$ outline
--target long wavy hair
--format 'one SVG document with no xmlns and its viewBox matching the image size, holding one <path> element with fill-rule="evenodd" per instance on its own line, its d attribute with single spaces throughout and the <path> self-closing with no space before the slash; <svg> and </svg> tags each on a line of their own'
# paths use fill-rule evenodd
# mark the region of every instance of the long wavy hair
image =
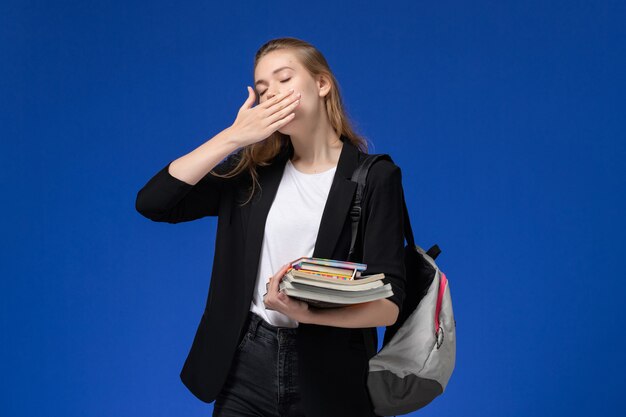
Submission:
<svg viewBox="0 0 626 417">
<path fill-rule="evenodd" d="M 362 152 L 368 153 L 368 147 L 367 140 L 362 136 L 356 133 L 350 121 L 342 101 L 338 83 L 322 53 L 310 43 L 293 37 L 283 37 L 270 40 L 260 47 L 255 55 L 253 73 L 261 59 L 268 53 L 278 50 L 287 50 L 291 51 L 308 72 L 314 77 L 324 73 L 330 81 L 332 87 L 324 98 L 327 115 L 332 127 L 339 135 L 343 135 Z M 236 154 L 234 168 L 224 174 L 220 174 L 212 170 L 210 174 L 224 178 L 229 178 L 237 176 L 247 170 L 252 180 L 249 197 L 242 205 L 247 204 L 252 198 L 257 187 L 261 188 L 258 179 L 257 167 L 269 165 L 274 158 L 285 149 L 292 146 L 290 137 L 276 131 L 265 140 L 242 147 Z M 255 90 L 256 98 L 255 103 L 259 104 L 259 97 Z"/>
</svg>

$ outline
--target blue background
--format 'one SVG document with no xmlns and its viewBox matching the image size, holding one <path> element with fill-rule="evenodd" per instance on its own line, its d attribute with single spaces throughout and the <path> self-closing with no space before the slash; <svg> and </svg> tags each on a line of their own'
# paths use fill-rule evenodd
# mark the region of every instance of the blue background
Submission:
<svg viewBox="0 0 626 417">
<path fill-rule="evenodd" d="M 257 48 L 272 37 L 293 36 L 312 42 L 324 53 L 339 81 L 345 103 L 357 129 L 371 141 L 371 152 L 389 153 L 400 166 L 417 243 L 426 248 L 437 242 L 443 250 L 438 262 L 450 280 L 458 337 L 456 368 L 445 393 L 413 416 L 624 416 L 624 285 L 625 141 L 626 5 L 617 1 L 504 1 L 390 2 L 248 2 L 73 2 L 3 1 L 0 7 L 0 134 L 2 138 L 2 242 L 0 324 L 1 373 L 0 414 L 4 416 L 209 416 L 212 407 L 189 394 L 178 376 L 204 307 L 212 263 L 216 218 L 175 225 L 153 223 L 134 211 L 136 192 L 167 162 L 189 152 L 232 123 L 252 84 L 252 62 Z"/>
</svg>

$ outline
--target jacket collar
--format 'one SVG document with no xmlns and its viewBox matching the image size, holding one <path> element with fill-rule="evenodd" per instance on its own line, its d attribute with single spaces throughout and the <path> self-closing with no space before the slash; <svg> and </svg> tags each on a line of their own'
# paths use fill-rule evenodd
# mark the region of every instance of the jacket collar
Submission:
<svg viewBox="0 0 626 417">
<path fill-rule="evenodd" d="M 343 145 L 325 206 L 323 212 L 314 250 L 312 257 L 332 259 L 335 248 L 344 224 L 349 213 L 357 184 L 351 180 L 352 175 L 358 164 L 360 150 L 341 134 Z M 270 165 L 259 170 L 260 196 L 254 198 L 250 204 L 247 222 L 245 245 L 244 267 L 246 294 L 251 294 L 254 286 L 259 264 L 262 244 L 267 216 L 277 192 L 287 160 L 293 155 L 293 148 L 290 144 L 281 151 Z M 298 238 L 286 236 L 286 238 Z"/>
</svg>

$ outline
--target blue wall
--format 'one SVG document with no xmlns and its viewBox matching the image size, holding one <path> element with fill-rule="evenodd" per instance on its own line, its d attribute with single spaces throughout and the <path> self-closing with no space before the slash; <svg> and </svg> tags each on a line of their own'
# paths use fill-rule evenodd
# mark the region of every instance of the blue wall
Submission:
<svg viewBox="0 0 626 417">
<path fill-rule="evenodd" d="M 623 415 L 624 328 L 624 252 L 626 172 L 625 104 L 626 6 L 618 1 L 525 1 L 385 2 L 376 8 L 367 2 L 282 2 L 262 3 L 83 1 L 66 2 L 4 1 L 0 7 L 0 135 L 2 139 L 2 249 L 0 302 L 1 416 L 207 416 L 212 408 L 191 395 L 178 378 L 206 300 L 214 249 L 215 217 L 176 225 L 152 223 L 134 211 L 136 192 L 167 162 L 190 151 L 232 123 L 251 86 L 253 54 L 260 45 L 273 37 L 294 36 L 312 42 L 325 54 L 340 83 L 343 98 L 358 130 L 370 140 L 372 152 L 388 152 L 401 167 L 417 243 L 426 248 L 437 242 L 444 251 L 438 261 L 450 280 L 458 331 L 457 366 L 445 393 L 414 416 L 614 416 Z"/>
</svg>

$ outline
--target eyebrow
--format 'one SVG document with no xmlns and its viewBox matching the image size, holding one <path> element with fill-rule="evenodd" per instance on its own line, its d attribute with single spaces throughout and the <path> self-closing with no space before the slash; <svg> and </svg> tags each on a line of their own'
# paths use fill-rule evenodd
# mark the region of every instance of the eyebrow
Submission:
<svg viewBox="0 0 626 417">
<path fill-rule="evenodd" d="M 292 70 L 294 69 L 288 66 L 283 66 L 273 71 L 272 74 L 274 74 L 284 69 L 292 69 Z M 268 83 L 264 80 L 260 79 L 257 82 L 256 80 L 255 86 L 259 84 L 266 84 Z"/>
</svg>

